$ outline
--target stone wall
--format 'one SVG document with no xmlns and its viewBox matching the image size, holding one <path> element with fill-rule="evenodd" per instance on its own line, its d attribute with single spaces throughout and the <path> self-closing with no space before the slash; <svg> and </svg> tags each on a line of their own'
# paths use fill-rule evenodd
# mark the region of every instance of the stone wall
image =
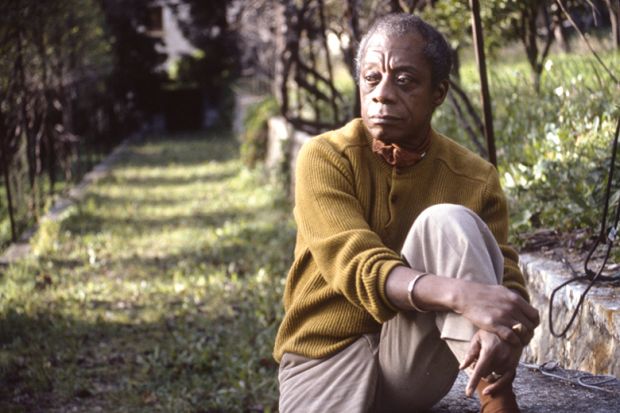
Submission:
<svg viewBox="0 0 620 413">
<path fill-rule="evenodd" d="M 287 168 L 291 178 L 291 193 L 293 193 L 293 188 L 295 177 L 295 165 L 299 151 L 304 143 L 312 137 L 308 134 L 294 129 L 283 117 L 274 117 L 269 120 L 268 125 L 268 140 L 267 153 L 265 161 L 266 167 L 272 170 L 276 170 L 281 167 L 283 162 L 287 162 Z"/>
<path fill-rule="evenodd" d="M 620 378 L 620 287 L 602 283 L 597 284 L 588 292 L 580 312 L 564 339 L 555 337 L 550 333 L 548 305 L 553 289 L 572 277 L 562 263 L 546 257 L 541 254 L 521 254 L 521 267 L 527 280 L 533 304 L 540 312 L 541 324 L 525 353 L 526 360 L 540 364 L 549 361 L 554 361 L 567 368 L 585 371 L 595 374 L 609 374 Z M 571 284 L 557 293 L 554 302 L 553 316 L 555 333 L 561 332 L 569 320 L 587 283 L 582 282 Z"/>
</svg>

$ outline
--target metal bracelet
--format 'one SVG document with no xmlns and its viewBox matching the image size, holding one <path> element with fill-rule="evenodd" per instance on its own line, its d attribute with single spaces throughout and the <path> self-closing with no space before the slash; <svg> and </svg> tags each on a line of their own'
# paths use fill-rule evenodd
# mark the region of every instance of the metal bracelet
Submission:
<svg viewBox="0 0 620 413">
<path fill-rule="evenodd" d="M 415 303 L 413 297 L 414 289 L 417 282 L 423 277 L 429 275 L 429 273 L 421 273 L 415 277 L 409 282 L 407 287 L 408 295 L 408 300 L 410 304 L 413 309 L 419 312 L 424 313 L 428 312 L 428 311 L 420 309 Z"/>
</svg>

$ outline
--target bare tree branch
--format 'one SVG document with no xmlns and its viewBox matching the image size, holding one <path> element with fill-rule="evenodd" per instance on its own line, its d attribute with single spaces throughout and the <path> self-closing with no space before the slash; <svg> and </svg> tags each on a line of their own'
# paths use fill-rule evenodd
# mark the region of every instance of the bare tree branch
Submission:
<svg viewBox="0 0 620 413">
<path fill-rule="evenodd" d="M 451 91 L 448 94 L 448 98 L 455 113 L 461 125 L 476 147 L 480 155 L 488 159 L 488 154 L 486 149 L 480 141 L 479 136 L 476 132 L 472 127 L 471 123 L 467 120 L 459 103 L 451 89 Z"/>
<path fill-rule="evenodd" d="M 556 0 L 556 2 L 563 12 L 571 24 L 585 43 L 588 48 L 613 81 L 617 84 L 620 83 L 618 79 L 613 73 L 607 66 L 593 48 L 584 33 L 581 31 L 561 0 Z"/>
<path fill-rule="evenodd" d="M 338 118 L 339 112 L 337 102 L 336 104 L 337 95 L 339 95 L 336 90 L 334 84 L 334 79 L 330 52 L 327 39 L 326 27 L 324 9 L 324 4 L 323 0 L 318 0 L 319 11 L 320 29 L 321 35 L 323 42 L 322 41 L 325 54 L 326 62 L 328 73 L 329 82 L 331 94 L 331 98 L 330 102 L 332 106 L 334 122 L 337 123 L 339 122 Z"/>
<path fill-rule="evenodd" d="M 477 130 L 479 135 L 484 135 L 484 126 L 481 119 L 469 98 L 462 88 L 454 81 L 450 80 L 450 90 L 455 92 L 464 104 L 468 114 L 472 119 Z"/>
</svg>

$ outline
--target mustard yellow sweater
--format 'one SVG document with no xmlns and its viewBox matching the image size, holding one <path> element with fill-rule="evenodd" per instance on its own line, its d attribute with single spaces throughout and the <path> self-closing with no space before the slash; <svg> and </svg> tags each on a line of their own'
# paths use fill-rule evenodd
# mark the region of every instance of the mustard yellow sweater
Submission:
<svg viewBox="0 0 620 413">
<path fill-rule="evenodd" d="M 371 150 L 371 138 L 360 119 L 355 119 L 340 129 L 313 138 L 303 146 L 297 161 L 294 214 L 298 229 L 294 260 L 287 279 L 284 296 L 285 314 L 276 338 L 274 357 L 279 362 L 285 351 L 311 358 L 322 358 L 333 354 L 349 345 L 363 334 L 379 332 L 382 323 L 395 316 L 397 311 L 387 299 L 385 289 L 386 277 L 395 266 L 404 265 L 399 253 L 412 223 L 425 208 L 438 203 L 461 204 L 475 211 L 487 224 L 496 238 L 505 257 L 504 284 L 527 298 L 524 279 L 517 265 L 518 254 L 507 245 L 508 215 L 505 197 L 500 187 L 497 171 L 491 164 L 447 138 L 433 131 L 430 147 L 425 158 L 413 166 L 401 169 L 393 168 Z"/>
</svg>

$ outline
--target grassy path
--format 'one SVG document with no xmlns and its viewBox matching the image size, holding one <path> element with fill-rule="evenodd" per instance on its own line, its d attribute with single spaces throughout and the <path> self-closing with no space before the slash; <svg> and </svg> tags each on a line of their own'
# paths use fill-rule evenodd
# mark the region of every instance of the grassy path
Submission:
<svg viewBox="0 0 620 413">
<path fill-rule="evenodd" d="M 0 279 L 0 412 L 197 412 L 274 411 L 276 400 L 276 367 L 270 355 L 273 338 L 281 312 L 280 300 L 283 280 L 292 252 L 294 233 L 288 206 L 276 184 L 240 166 L 235 140 L 206 136 L 174 136 L 148 140 L 130 148 L 108 178 L 91 187 L 85 200 L 68 211 L 60 224 L 44 224 L 33 244 L 36 257 L 9 268 Z"/>
</svg>

